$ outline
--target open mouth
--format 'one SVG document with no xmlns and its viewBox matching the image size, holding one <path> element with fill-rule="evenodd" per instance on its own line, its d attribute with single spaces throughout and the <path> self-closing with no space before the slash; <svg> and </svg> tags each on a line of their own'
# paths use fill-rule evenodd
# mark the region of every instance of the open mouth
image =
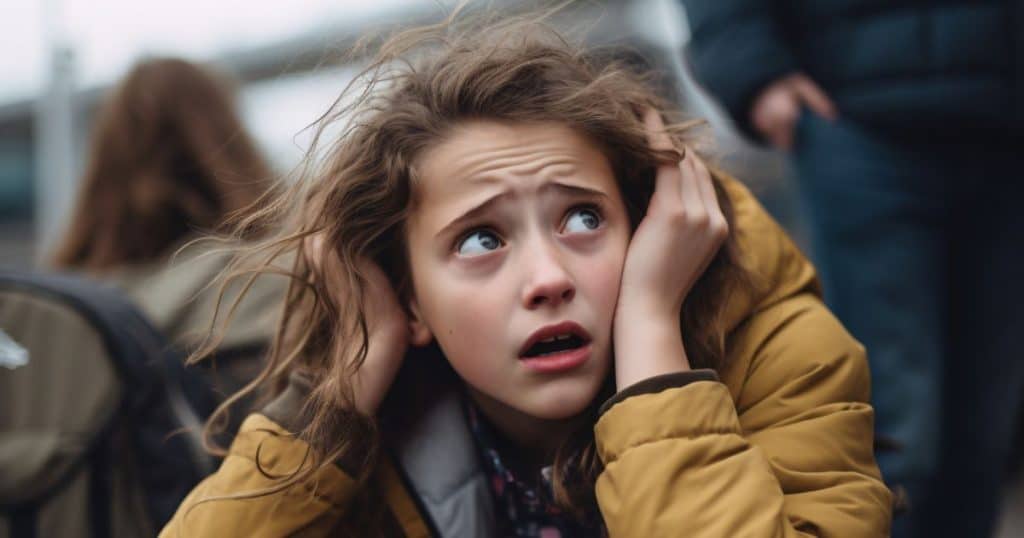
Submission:
<svg viewBox="0 0 1024 538">
<path fill-rule="evenodd" d="M 577 324 L 573 322 L 567 322 L 543 328 L 535 332 L 530 338 L 520 354 L 520 358 L 525 359 L 544 357 L 578 349 L 587 345 L 590 341 L 589 335 Z"/>
<path fill-rule="evenodd" d="M 522 356 L 525 359 L 536 357 L 541 357 L 575 349 L 585 346 L 587 343 L 584 339 L 574 334 L 564 334 L 540 341 L 526 349 Z"/>
</svg>

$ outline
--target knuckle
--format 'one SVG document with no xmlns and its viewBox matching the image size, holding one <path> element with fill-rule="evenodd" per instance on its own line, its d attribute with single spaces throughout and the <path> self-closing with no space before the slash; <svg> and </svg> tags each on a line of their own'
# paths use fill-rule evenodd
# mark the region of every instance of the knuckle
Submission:
<svg viewBox="0 0 1024 538">
<path fill-rule="evenodd" d="M 706 211 L 692 211 L 687 214 L 687 223 L 691 226 L 701 230 L 708 230 L 712 223 L 711 217 L 709 215 Z"/>
<path fill-rule="evenodd" d="M 668 199 L 662 198 L 655 208 L 657 218 L 666 222 L 673 223 L 682 222 L 686 217 L 686 213 L 685 208 L 681 202 L 673 199 Z"/>
<path fill-rule="evenodd" d="M 719 240 L 723 240 L 728 237 L 730 231 L 730 227 L 724 218 L 716 218 L 711 226 L 711 230 L 714 237 Z"/>
<path fill-rule="evenodd" d="M 664 214 L 664 219 L 671 227 L 676 228 L 685 226 L 688 221 L 688 216 L 685 210 L 680 206 L 674 206 L 676 207 L 667 208 Z"/>
</svg>

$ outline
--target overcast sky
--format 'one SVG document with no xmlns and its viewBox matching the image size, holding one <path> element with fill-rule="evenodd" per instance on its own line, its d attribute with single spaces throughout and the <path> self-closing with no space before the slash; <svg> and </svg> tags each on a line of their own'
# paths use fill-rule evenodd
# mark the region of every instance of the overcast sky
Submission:
<svg viewBox="0 0 1024 538">
<path fill-rule="evenodd" d="M 404 10 L 440 4 L 451 5 L 457 0 L 31 0 L 0 0 L 0 104 L 34 98 L 47 83 L 47 52 L 53 43 L 64 43 L 73 51 L 74 79 L 77 88 L 86 89 L 114 83 L 139 56 L 169 53 L 199 61 L 222 57 L 225 53 L 259 47 L 343 24 L 357 26 L 383 17 L 400 14 Z M 242 90 L 241 103 L 244 120 L 273 160 L 286 169 L 297 161 L 308 144 L 312 131 L 302 129 L 324 112 L 353 73 L 347 69 L 332 69 L 249 84 Z M 632 14 L 645 20 L 638 27 L 650 28 L 652 20 L 663 24 L 665 34 L 678 33 L 679 9 L 673 0 L 635 1 Z"/>
<path fill-rule="evenodd" d="M 213 58 L 228 52 L 277 41 L 349 20 L 370 19 L 377 15 L 434 1 L 430 0 L 264 0 L 5 0 L 0 3 L 0 75 L 0 104 L 32 97 L 45 85 L 47 52 L 50 42 L 64 42 L 73 50 L 76 79 L 79 87 L 86 88 L 113 81 L 141 54 L 177 54 L 200 60 Z"/>
</svg>

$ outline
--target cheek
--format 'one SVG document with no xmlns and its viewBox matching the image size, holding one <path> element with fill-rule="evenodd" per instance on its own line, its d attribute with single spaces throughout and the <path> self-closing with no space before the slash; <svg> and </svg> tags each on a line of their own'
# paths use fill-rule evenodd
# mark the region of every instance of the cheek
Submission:
<svg viewBox="0 0 1024 538">
<path fill-rule="evenodd" d="M 611 247 L 602 253 L 599 259 L 588 265 L 587 270 L 581 272 L 589 291 L 602 315 L 611 315 L 618 298 L 628 242 L 628 236 L 623 236 L 614 241 Z"/>
<path fill-rule="evenodd" d="M 432 297 L 426 298 L 429 306 L 424 312 L 426 320 L 443 352 L 456 370 L 466 378 L 471 378 L 475 372 L 487 370 L 488 366 L 483 358 L 494 355 L 485 351 L 495 349 L 503 343 L 503 334 L 499 334 L 508 317 L 507 301 L 498 291 L 489 287 L 482 287 L 460 279 L 434 280 L 441 285 L 434 288 Z"/>
</svg>

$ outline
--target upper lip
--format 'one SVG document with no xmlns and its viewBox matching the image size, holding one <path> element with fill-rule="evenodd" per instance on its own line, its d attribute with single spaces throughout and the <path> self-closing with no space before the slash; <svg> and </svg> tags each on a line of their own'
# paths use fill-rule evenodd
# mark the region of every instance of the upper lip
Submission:
<svg viewBox="0 0 1024 538">
<path fill-rule="evenodd" d="M 590 342 L 590 336 L 584 328 L 574 321 L 564 321 L 559 323 L 543 327 L 532 333 L 521 348 L 519 354 L 522 357 L 532 346 L 538 342 L 548 338 L 564 334 L 572 334 L 579 337 L 585 342 Z"/>
</svg>

